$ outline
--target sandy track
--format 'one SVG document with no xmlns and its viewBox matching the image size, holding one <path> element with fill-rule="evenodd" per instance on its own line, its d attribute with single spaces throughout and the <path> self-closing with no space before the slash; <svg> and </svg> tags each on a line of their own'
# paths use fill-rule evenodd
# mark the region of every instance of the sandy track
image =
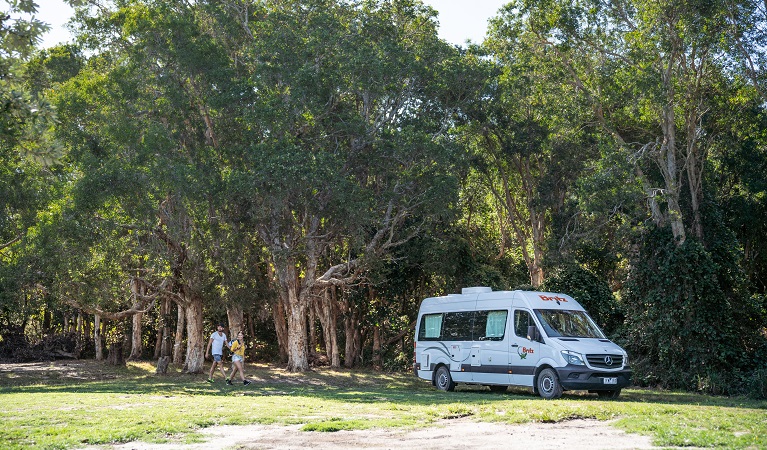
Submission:
<svg viewBox="0 0 767 450">
<path fill-rule="evenodd" d="M 627 433 L 612 427 L 609 423 L 592 420 L 575 420 L 558 423 L 534 423 L 518 425 L 474 422 L 464 419 L 441 422 L 434 426 L 413 430 L 379 429 L 331 432 L 301 432 L 300 425 L 288 426 L 219 426 L 201 430 L 207 441 L 203 443 L 184 445 L 178 444 L 151 444 L 136 442 L 111 446 L 115 450 L 159 450 L 182 449 L 186 450 L 245 449 L 282 450 L 291 449 L 394 449 L 442 450 L 448 448 L 475 449 L 503 448 L 536 449 L 556 449 L 567 448 L 571 450 L 626 449 L 654 449 L 649 437 Z"/>
</svg>

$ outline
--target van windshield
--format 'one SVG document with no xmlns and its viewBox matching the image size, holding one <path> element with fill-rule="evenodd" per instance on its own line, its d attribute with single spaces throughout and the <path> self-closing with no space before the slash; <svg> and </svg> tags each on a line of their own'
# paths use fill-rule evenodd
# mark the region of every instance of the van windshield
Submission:
<svg viewBox="0 0 767 450">
<path fill-rule="evenodd" d="M 548 337 L 555 337 L 596 338 L 602 339 L 606 337 L 602 332 L 584 311 L 564 310 L 534 310 Z"/>
</svg>

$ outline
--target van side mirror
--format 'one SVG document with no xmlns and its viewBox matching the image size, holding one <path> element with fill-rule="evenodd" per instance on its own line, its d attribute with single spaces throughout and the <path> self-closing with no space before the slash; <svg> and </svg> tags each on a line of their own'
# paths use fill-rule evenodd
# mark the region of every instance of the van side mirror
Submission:
<svg viewBox="0 0 767 450">
<path fill-rule="evenodd" d="M 540 342 L 541 338 L 540 332 L 539 331 L 535 325 L 530 325 L 532 326 L 528 326 L 527 337 L 527 339 L 533 341 Z"/>
</svg>

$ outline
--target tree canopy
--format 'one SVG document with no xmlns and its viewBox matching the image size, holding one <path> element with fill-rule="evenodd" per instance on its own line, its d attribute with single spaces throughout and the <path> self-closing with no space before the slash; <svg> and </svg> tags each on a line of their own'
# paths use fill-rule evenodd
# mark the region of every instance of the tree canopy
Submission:
<svg viewBox="0 0 767 450">
<path fill-rule="evenodd" d="M 36 8 L 31 1 L 10 2 L 1 22 L 0 91 L 2 102 L 0 157 L 0 336 L 22 336 L 29 347 L 55 334 L 75 333 L 81 354 L 101 356 L 101 342 L 130 344 L 132 358 L 168 356 L 194 374 L 203 370 L 205 337 L 215 323 L 227 321 L 233 330 L 246 330 L 253 357 L 279 360 L 297 372 L 319 363 L 401 368 L 410 365 L 412 330 L 420 299 L 474 285 L 567 292 L 586 305 L 600 326 L 631 353 L 638 383 L 712 391 L 767 382 L 762 368 L 767 360 L 766 186 L 767 158 L 765 115 L 765 6 L 762 2 L 510 1 L 491 21 L 486 42 L 466 48 L 451 46 L 437 36 L 437 11 L 416 0 L 239 0 L 184 2 L 120 0 L 110 3 L 78 2 L 73 44 L 37 50 L 35 38 L 46 25 L 21 17 Z M 1 346 L 2 356 L 21 355 Z"/>
</svg>

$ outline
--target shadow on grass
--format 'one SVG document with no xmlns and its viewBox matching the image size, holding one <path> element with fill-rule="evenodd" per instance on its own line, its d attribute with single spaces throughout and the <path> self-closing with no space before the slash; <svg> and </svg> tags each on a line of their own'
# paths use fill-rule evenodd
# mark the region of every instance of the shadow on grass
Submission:
<svg viewBox="0 0 767 450">
<path fill-rule="evenodd" d="M 429 382 L 417 379 L 412 374 L 390 374 L 361 370 L 333 370 L 324 368 L 302 373 L 291 373 L 277 367 L 265 365 L 249 365 L 245 371 L 253 383 L 247 387 L 237 382 L 232 386 L 226 385 L 217 371 L 214 384 L 206 383 L 208 364 L 203 374 L 185 374 L 173 369 L 168 375 L 156 375 L 150 362 L 129 363 L 126 367 L 114 367 L 95 361 L 52 362 L 19 364 L 0 364 L 0 394 L 15 393 L 68 393 L 79 394 L 116 393 L 167 396 L 227 396 L 235 395 L 307 397 L 351 403 L 387 402 L 405 405 L 436 405 L 458 403 L 491 403 L 511 400 L 546 401 L 524 388 L 512 388 L 502 393 L 492 392 L 483 386 L 459 385 L 455 392 L 442 392 L 435 389 Z M 759 401 L 738 397 L 717 397 L 692 393 L 638 389 L 623 390 L 620 398 L 610 402 L 633 402 L 659 404 L 740 407 L 767 409 L 767 401 Z M 566 392 L 562 400 L 603 401 L 593 394 Z"/>
</svg>

